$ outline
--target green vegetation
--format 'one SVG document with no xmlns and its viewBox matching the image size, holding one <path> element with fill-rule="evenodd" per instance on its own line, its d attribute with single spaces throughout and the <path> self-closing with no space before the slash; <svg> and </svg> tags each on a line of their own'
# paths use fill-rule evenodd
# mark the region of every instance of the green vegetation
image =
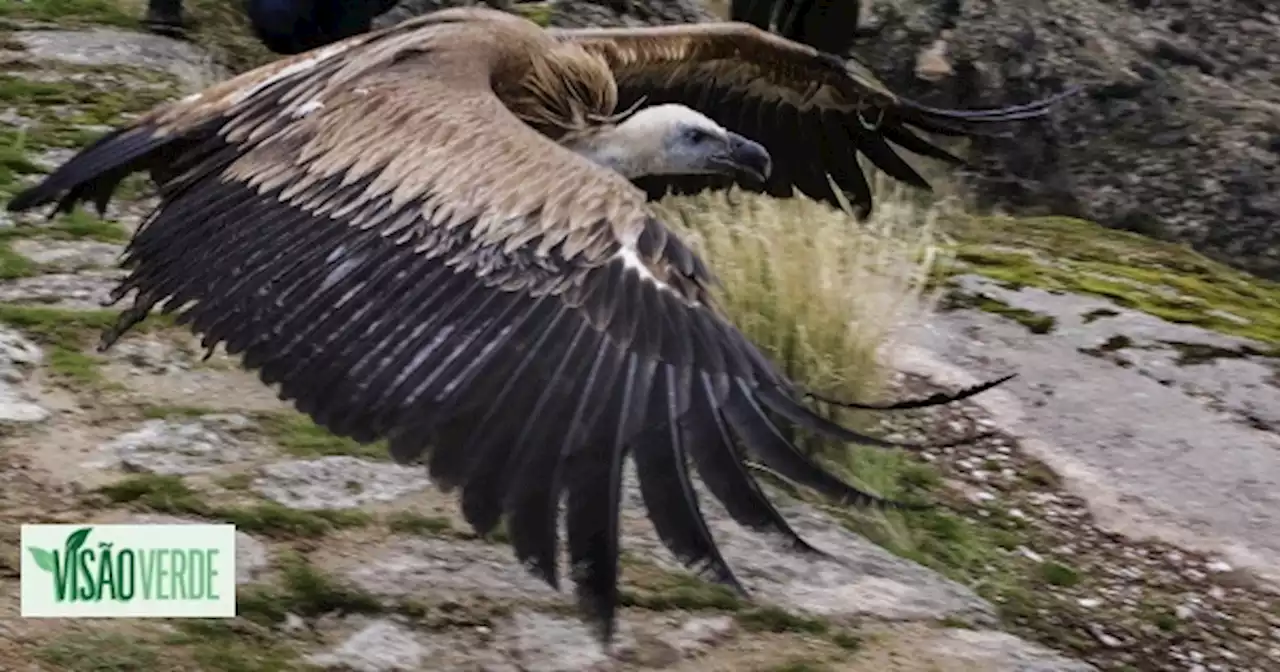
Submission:
<svg viewBox="0 0 1280 672">
<path fill-rule="evenodd" d="M 454 529 L 451 521 L 447 518 L 435 516 L 428 516 L 408 511 L 392 512 L 386 519 L 386 524 L 392 532 L 426 537 L 459 536 L 458 531 Z"/>
<path fill-rule="evenodd" d="M 745 603 L 737 593 L 727 587 L 704 581 L 689 573 L 662 570 L 650 562 L 627 556 L 624 565 L 625 586 L 620 591 L 620 604 L 655 611 L 682 610 L 692 611 L 705 610 L 736 611 L 744 607 Z"/>
<path fill-rule="evenodd" d="M 541 26 L 549 26 L 553 15 L 553 10 L 552 5 L 548 2 L 521 2 L 513 5 L 512 10 L 516 13 L 533 22 Z"/>
<path fill-rule="evenodd" d="M 1013 288 L 1025 286 L 1099 296 L 1113 301 L 1119 306 L 1139 310 L 1176 323 L 1191 324 L 1222 333 L 1272 343 L 1280 343 L 1280 284 L 1259 279 L 1204 257 L 1185 245 L 1156 241 L 1134 233 L 1109 229 L 1086 221 L 1060 217 L 1024 218 L 956 216 L 947 220 L 945 230 L 959 241 L 956 258 L 960 263 L 940 274 L 944 277 L 959 272 L 972 272 L 1000 281 Z"/>
<path fill-rule="evenodd" d="M 265 434 L 288 454 L 300 457 L 315 457 L 337 455 L 346 455 L 377 460 L 390 460 L 389 450 L 385 441 L 363 444 L 351 439 L 337 436 L 317 425 L 306 415 L 294 412 L 259 414 L 257 418 Z"/>
<path fill-rule="evenodd" d="M 268 626 L 283 622 L 287 614 L 293 614 L 306 619 L 334 612 L 345 614 L 366 614 L 381 613 L 387 610 L 375 597 L 328 576 L 313 566 L 302 556 L 286 555 L 278 562 L 280 577 L 278 584 L 264 584 L 241 589 L 237 596 L 238 616 Z"/>
<path fill-rule="evenodd" d="M 98 356 L 85 352 L 91 347 L 90 341 L 116 321 L 118 312 L 110 310 L 67 310 L 43 307 L 0 304 L 0 322 L 21 331 L 46 349 L 47 366 L 51 374 L 61 381 L 80 386 L 99 386 L 104 384 L 99 368 L 103 362 Z M 152 316 L 135 326 L 134 331 L 141 333 L 167 325 L 172 321 L 162 316 Z"/>
<path fill-rule="evenodd" d="M 18 2 L 7 2 L 0 4 L 0 18 L 17 19 L 57 23 L 61 26 L 94 25 L 92 24 L 126 27 L 137 27 L 142 14 L 143 3 L 120 0 L 25 0 Z"/>
<path fill-rule="evenodd" d="M 99 488 L 96 492 L 112 503 L 125 504 L 165 514 L 194 516 L 219 520 L 236 525 L 239 530 L 275 538 L 310 538 L 319 537 L 337 529 L 362 526 L 371 522 L 372 518 L 364 512 L 353 510 L 301 510 L 289 508 L 270 501 L 264 501 L 244 506 L 210 505 L 202 496 L 188 486 L 177 476 L 148 474 L 128 477 L 116 483 Z"/>
<path fill-rule="evenodd" d="M 39 661 L 66 672 L 132 672 L 138 670 L 148 670 L 165 669 L 160 667 L 163 661 L 154 643 L 143 640 L 136 636 L 109 632 L 77 632 L 53 640 L 36 651 L 36 656 Z"/>
<path fill-rule="evenodd" d="M 976 309 L 1005 317 L 1021 324 L 1034 334 L 1046 334 L 1051 332 L 1057 323 L 1054 317 L 1010 306 L 1006 303 L 981 294 L 963 292 L 959 290 L 952 290 L 945 295 L 940 306 L 943 310 L 966 308 Z"/>
<path fill-rule="evenodd" d="M 769 667 L 766 672 L 831 672 L 832 668 L 825 663 L 808 659 L 798 659 L 792 661 Z"/>
</svg>

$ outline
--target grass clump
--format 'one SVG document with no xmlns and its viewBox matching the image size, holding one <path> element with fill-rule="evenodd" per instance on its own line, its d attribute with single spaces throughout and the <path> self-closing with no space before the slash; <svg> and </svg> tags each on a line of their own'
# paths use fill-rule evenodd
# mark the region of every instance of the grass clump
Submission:
<svg viewBox="0 0 1280 672">
<path fill-rule="evenodd" d="M 243 589 L 237 597 L 237 610 L 240 617 L 262 625 L 272 625 L 283 622 L 288 614 L 308 618 L 336 612 L 344 614 L 378 614 L 388 610 L 374 596 L 337 580 L 314 567 L 301 556 L 287 555 L 280 560 L 280 585 L 260 585 Z"/>
<path fill-rule="evenodd" d="M 437 516 L 427 516 L 412 512 L 404 511 L 391 513 L 386 520 L 387 527 L 393 532 L 428 537 L 452 536 L 458 533 L 449 519 Z"/>
<path fill-rule="evenodd" d="M 197 669 L 203 672 L 291 672 L 298 669 L 296 650 L 256 624 L 235 619 L 184 619 L 173 622 L 177 632 L 166 638 L 165 645 L 183 647 Z"/>
<path fill-rule="evenodd" d="M 133 672 L 137 670 L 150 670 L 161 669 L 162 659 L 155 645 L 135 636 L 109 632 L 76 632 L 57 638 L 35 650 L 35 656 L 39 661 L 66 672 Z"/>
<path fill-rule="evenodd" d="M 46 348 L 46 368 L 57 379 L 78 386 L 96 386 L 104 383 L 100 370 L 102 359 L 86 352 L 91 335 L 114 324 L 116 311 L 96 310 L 63 310 L 54 308 L 0 304 L 0 323 L 16 328 Z M 144 322 L 138 326 L 145 330 L 148 325 Z"/>
<path fill-rule="evenodd" d="M 226 506 L 210 504 L 177 476 L 147 474 L 128 477 L 116 483 L 100 487 L 96 492 L 116 504 L 127 504 L 153 511 L 173 515 L 187 515 L 218 520 L 236 525 L 240 531 L 278 538 L 313 538 L 322 536 L 337 529 L 362 526 L 371 522 L 371 517 L 364 512 L 349 510 L 298 510 L 267 501 L 244 506 Z"/>
<path fill-rule="evenodd" d="M 294 412 L 263 414 L 258 416 L 259 425 L 267 436 L 289 454 L 300 457 L 315 457 L 337 455 L 348 455 L 367 459 L 390 460 L 389 451 L 385 441 L 368 444 L 362 444 L 350 438 L 336 436 L 324 428 L 317 425 L 306 415 Z"/>
<path fill-rule="evenodd" d="M 46 22 L 69 26 L 93 24 L 134 28 L 139 25 L 144 5 L 140 0 L 24 0 L 0 3 L 0 17 Z"/>
<path fill-rule="evenodd" d="M 1055 562 L 1045 562 L 1040 567 L 1040 572 L 1043 579 L 1048 584 L 1061 587 L 1071 587 L 1077 585 L 1081 580 L 1079 572 L 1070 566 Z"/>
<path fill-rule="evenodd" d="M 739 595 L 727 587 L 705 581 L 689 573 L 664 570 L 649 562 L 626 556 L 624 568 L 627 585 L 620 590 L 620 601 L 622 605 L 657 611 L 684 610 L 689 611 L 709 610 L 726 611 L 737 611 L 747 606 Z"/>
<path fill-rule="evenodd" d="M 739 625 L 749 632 L 767 632 L 778 633 L 791 632 L 818 635 L 827 634 L 830 627 L 825 620 L 797 615 L 773 606 L 762 606 L 738 612 L 735 617 Z"/>
<path fill-rule="evenodd" d="M 890 194 L 881 196 L 876 217 L 860 224 L 847 213 L 804 198 L 781 201 L 736 191 L 689 198 L 668 198 L 658 204 L 660 210 L 703 255 L 722 283 L 718 298 L 732 322 L 791 378 L 831 397 L 865 399 L 881 389 L 885 371 L 877 355 L 904 326 L 924 315 L 931 302 L 924 294 L 937 251 L 932 240 L 932 212 L 904 204 Z"/>
</svg>

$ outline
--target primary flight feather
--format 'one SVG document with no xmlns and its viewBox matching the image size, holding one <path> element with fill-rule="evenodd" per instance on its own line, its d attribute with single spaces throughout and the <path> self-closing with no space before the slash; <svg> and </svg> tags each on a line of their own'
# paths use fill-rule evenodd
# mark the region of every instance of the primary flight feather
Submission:
<svg viewBox="0 0 1280 672">
<path fill-rule="evenodd" d="M 816 552 L 795 534 L 746 470 L 744 450 L 781 475 L 845 502 L 892 504 L 847 485 L 802 454 L 785 437 L 790 426 L 874 445 L 899 445 L 857 434 L 817 416 L 800 402 L 802 396 L 711 302 L 712 275 L 701 259 L 660 221 L 632 179 L 656 175 L 716 174 L 768 180 L 774 172 L 767 149 L 678 104 L 619 111 L 618 68 L 645 53 L 719 54 L 715 58 L 773 59 L 761 77 L 793 67 L 821 69 L 834 82 L 844 66 L 743 25 L 614 33 L 545 31 L 519 17 L 484 9 L 455 8 L 278 61 L 157 109 L 95 141 L 8 204 L 10 211 L 56 204 L 55 212 L 88 200 L 103 208 L 121 178 L 147 170 L 157 183 L 161 203 L 134 234 L 121 263 L 130 271 L 111 298 L 137 294 L 99 346 L 106 349 L 157 305 L 202 336 L 210 352 L 219 343 L 331 432 L 366 442 L 386 437 L 398 462 L 424 458 L 437 485 L 460 489 L 464 515 L 479 533 L 487 533 L 504 517 L 516 555 L 548 583 L 558 586 L 557 513 L 567 499 L 567 538 L 581 605 L 606 641 L 612 636 L 617 600 L 620 478 L 627 454 L 635 461 L 648 514 L 663 541 L 681 560 L 712 580 L 739 587 L 700 514 L 688 460 L 733 517 L 746 526 L 780 533 L 801 551 Z M 911 407 L 963 398 L 993 384 L 897 407 Z"/>
</svg>

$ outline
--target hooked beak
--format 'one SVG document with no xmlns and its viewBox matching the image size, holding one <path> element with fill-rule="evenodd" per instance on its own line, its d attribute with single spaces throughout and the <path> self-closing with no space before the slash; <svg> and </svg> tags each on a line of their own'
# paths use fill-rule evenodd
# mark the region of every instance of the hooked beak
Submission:
<svg viewBox="0 0 1280 672">
<path fill-rule="evenodd" d="M 762 145 L 740 135 L 731 132 L 727 134 L 729 141 L 725 163 L 736 172 L 747 175 L 762 183 L 768 180 L 771 173 L 772 163 L 770 154 Z"/>
</svg>

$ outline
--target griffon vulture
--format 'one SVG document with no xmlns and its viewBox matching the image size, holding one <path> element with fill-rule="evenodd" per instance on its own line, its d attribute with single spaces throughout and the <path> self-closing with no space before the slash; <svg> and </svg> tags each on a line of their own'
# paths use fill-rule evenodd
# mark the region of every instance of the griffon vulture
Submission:
<svg viewBox="0 0 1280 672">
<path fill-rule="evenodd" d="M 7 205 L 12 212 L 56 203 L 55 212 L 88 200 L 103 208 L 122 177 L 149 170 L 159 186 L 160 204 L 135 233 L 121 262 L 129 271 L 111 301 L 139 292 L 98 347 L 106 349 L 157 305 L 199 334 L 211 352 L 218 343 L 332 433 L 367 442 L 386 437 L 396 461 L 424 458 L 435 483 L 460 490 L 465 518 L 483 535 L 505 515 L 514 553 L 540 577 L 557 587 L 558 506 L 567 497 L 567 538 L 582 609 L 606 642 L 612 637 L 616 606 L 620 479 L 625 455 L 633 456 L 650 518 L 667 547 L 706 578 L 739 588 L 706 526 L 694 493 L 688 456 L 709 490 L 741 524 L 780 534 L 799 550 L 817 553 L 794 533 L 743 465 L 744 450 L 777 473 L 844 502 L 895 505 L 849 486 L 800 452 L 783 437 L 794 426 L 844 441 L 902 446 L 853 433 L 808 410 L 799 390 L 730 324 L 711 299 L 712 275 L 702 260 L 661 221 L 629 178 L 644 174 L 741 172 L 769 178 L 768 151 L 687 108 L 667 104 L 619 114 L 615 76 L 634 82 L 669 64 L 665 80 L 694 86 L 723 80 L 698 66 L 748 72 L 758 79 L 746 88 L 789 100 L 854 101 L 862 113 L 889 120 L 928 117 L 856 82 L 838 62 L 745 25 L 723 24 L 600 33 L 548 32 L 512 14 L 472 8 L 442 11 L 272 63 L 150 112 L 89 145 Z M 957 394 L 896 405 L 915 407 L 967 396 L 995 382 Z"/>
</svg>

